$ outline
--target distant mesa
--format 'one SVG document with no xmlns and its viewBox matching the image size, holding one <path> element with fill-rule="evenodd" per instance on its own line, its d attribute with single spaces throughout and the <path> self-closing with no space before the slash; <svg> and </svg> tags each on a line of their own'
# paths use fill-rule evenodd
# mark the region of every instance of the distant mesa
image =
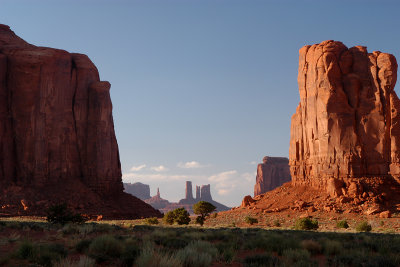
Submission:
<svg viewBox="0 0 400 267">
<path fill-rule="evenodd" d="M 53 203 L 65 202 L 79 212 L 91 215 L 101 214 L 105 218 L 136 218 L 161 215 L 158 211 L 142 201 L 123 192 L 119 154 L 112 114 L 112 105 L 109 92 L 111 83 L 100 81 L 97 68 L 87 56 L 62 50 L 31 45 L 20 38 L 7 26 L 0 24 L 0 198 L 0 216 L 27 215 L 44 215 L 46 208 Z"/>
<path fill-rule="evenodd" d="M 210 188 L 210 184 L 200 186 L 196 186 L 196 198 L 193 197 L 192 182 L 190 181 L 186 181 L 185 198 L 180 200 L 178 203 L 170 202 L 168 200 L 161 198 L 159 189 L 157 189 L 157 194 L 150 198 L 143 200 L 154 208 L 159 210 L 164 213 L 177 208 L 183 207 L 190 212 L 189 213 L 193 214 L 192 206 L 200 201 L 206 201 L 212 203 L 217 208 L 216 211 L 225 211 L 230 209 L 230 208 L 220 203 L 213 200 L 211 194 Z M 143 193 L 135 191 L 136 195 L 131 191 L 124 190 L 129 193 L 137 197 Z M 145 190 L 147 190 L 148 185 L 144 185 L 147 187 L 139 187 Z"/>
<path fill-rule="evenodd" d="M 257 170 L 256 183 L 254 189 L 254 196 L 260 195 L 272 190 L 280 186 L 284 183 L 291 181 L 290 171 L 289 164 L 289 159 L 284 157 L 273 157 L 265 156 L 263 159 L 263 163 L 257 165 Z"/>
<path fill-rule="evenodd" d="M 123 183 L 125 192 L 130 194 L 142 200 L 148 199 L 151 198 L 150 191 L 150 187 L 149 185 L 138 182 L 134 183 Z"/>
</svg>

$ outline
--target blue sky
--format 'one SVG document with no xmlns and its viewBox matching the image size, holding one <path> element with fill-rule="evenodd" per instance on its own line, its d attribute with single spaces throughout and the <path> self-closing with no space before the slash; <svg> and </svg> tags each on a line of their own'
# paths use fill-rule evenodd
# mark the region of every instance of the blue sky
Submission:
<svg viewBox="0 0 400 267">
<path fill-rule="evenodd" d="M 239 205 L 244 196 L 253 192 L 256 166 L 264 156 L 288 156 L 291 115 L 295 112 L 299 99 L 297 83 L 298 50 L 304 45 L 317 43 L 329 39 L 342 41 L 346 46 L 363 45 L 371 52 L 375 50 L 391 53 L 400 59 L 400 19 L 398 13 L 400 5 L 393 1 L 266 1 L 207 0 L 197 1 L 186 0 L 138 1 L 98 0 L 88 1 L 0 0 L 0 23 L 9 25 L 20 37 L 35 45 L 53 47 L 87 54 L 97 66 L 102 80 L 110 80 L 116 132 L 119 145 L 124 180 L 132 182 L 138 181 L 149 184 L 153 195 L 159 186 L 163 197 L 175 202 L 184 196 L 185 180 L 192 180 L 194 184 L 210 184 L 214 199 L 230 206 Z"/>
</svg>

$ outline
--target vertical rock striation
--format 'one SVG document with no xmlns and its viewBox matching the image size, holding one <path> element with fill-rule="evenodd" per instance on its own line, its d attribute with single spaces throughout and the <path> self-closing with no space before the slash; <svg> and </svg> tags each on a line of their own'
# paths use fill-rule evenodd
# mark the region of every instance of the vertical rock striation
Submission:
<svg viewBox="0 0 400 267">
<path fill-rule="evenodd" d="M 340 188 L 348 186 L 359 178 L 378 177 L 385 179 L 391 175 L 396 178 L 400 175 L 400 139 L 400 125 L 399 120 L 400 102 L 394 90 L 397 77 L 397 63 L 394 55 L 378 52 L 368 53 L 366 47 L 358 46 L 349 49 L 339 41 L 326 41 L 301 48 L 299 52 L 299 64 L 298 81 L 300 96 L 300 102 L 295 113 L 292 117 L 289 157 L 290 170 L 294 185 L 310 185 L 321 188 L 332 187 L 340 194 Z"/>
<path fill-rule="evenodd" d="M 267 156 L 263 158 L 263 164 L 258 164 L 257 169 L 256 183 L 254 189 L 254 196 L 256 196 L 272 190 L 286 182 L 289 182 L 291 179 L 289 165 L 289 159 L 282 157 L 271 157 Z"/>
</svg>

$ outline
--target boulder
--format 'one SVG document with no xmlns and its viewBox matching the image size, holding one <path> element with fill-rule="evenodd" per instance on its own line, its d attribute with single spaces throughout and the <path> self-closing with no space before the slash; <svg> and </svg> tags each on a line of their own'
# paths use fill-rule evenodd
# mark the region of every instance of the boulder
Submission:
<svg viewBox="0 0 400 267">
<path fill-rule="evenodd" d="M 248 195 L 244 197 L 242 201 L 241 207 L 247 207 L 256 201 L 249 195 Z"/>
</svg>

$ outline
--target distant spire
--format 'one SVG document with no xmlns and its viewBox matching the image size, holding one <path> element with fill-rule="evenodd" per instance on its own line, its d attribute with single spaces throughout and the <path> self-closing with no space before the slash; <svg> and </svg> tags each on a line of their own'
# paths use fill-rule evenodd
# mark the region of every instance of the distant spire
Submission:
<svg viewBox="0 0 400 267">
<path fill-rule="evenodd" d="M 160 192 L 158 187 L 157 190 L 157 197 L 160 197 Z"/>
</svg>

